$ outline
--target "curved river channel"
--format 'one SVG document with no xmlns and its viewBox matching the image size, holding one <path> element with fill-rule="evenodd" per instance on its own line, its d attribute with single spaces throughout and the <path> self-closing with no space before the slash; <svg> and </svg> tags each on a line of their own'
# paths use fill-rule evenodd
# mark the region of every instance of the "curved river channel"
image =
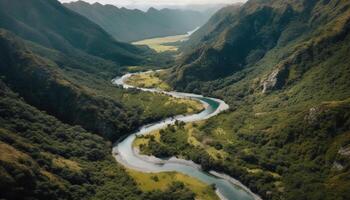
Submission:
<svg viewBox="0 0 350 200">
<path fill-rule="evenodd" d="M 191 161 L 174 158 L 166 159 L 161 159 L 151 156 L 140 155 L 137 150 L 133 148 L 133 142 L 136 138 L 137 135 L 145 135 L 157 130 L 164 128 L 168 125 L 174 124 L 176 120 L 186 122 L 186 123 L 198 121 L 210 118 L 229 108 L 227 104 L 221 100 L 194 94 L 175 92 L 166 92 L 156 89 L 152 89 L 140 88 L 128 85 L 124 82 L 133 74 L 127 74 L 123 76 L 113 80 L 114 85 L 119 85 L 125 88 L 134 88 L 145 91 L 152 92 L 162 93 L 179 98 L 190 98 L 200 100 L 205 106 L 205 110 L 197 114 L 189 115 L 185 116 L 181 115 L 166 119 L 159 122 L 142 126 L 137 132 L 130 135 L 123 140 L 115 144 L 113 148 L 113 154 L 118 162 L 129 168 L 147 173 L 154 173 L 176 171 L 197 179 L 208 184 L 215 184 L 217 189 L 216 191 L 221 200 L 260 200 L 261 198 L 252 192 L 238 181 L 227 175 L 212 171 L 208 173 L 203 171 L 200 166 Z"/>
</svg>

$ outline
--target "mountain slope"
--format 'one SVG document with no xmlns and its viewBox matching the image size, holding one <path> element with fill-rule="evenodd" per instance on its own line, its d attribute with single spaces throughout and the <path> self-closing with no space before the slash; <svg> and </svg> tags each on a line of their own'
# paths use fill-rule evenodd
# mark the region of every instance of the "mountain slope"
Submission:
<svg viewBox="0 0 350 200">
<path fill-rule="evenodd" d="M 207 159 L 201 160 L 208 168 L 221 170 L 240 180 L 265 199 L 335 199 L 343 200 L 350 198 L 347 189 L 350 185 L 350 159 L 349 155 L 350 107 L 350 67 L 349 63 L 350 37 L 350 2 L 343 0 L 314 1 L 250 0 L 240 10 L 225 16 L 231 20 L 224 20 L 199 40 L 204 44 L 191 52 L 186 54 L 172 70 L 169 79 L 174 86 L 181 90 L 192 91 L 224 99 L 232 107 L 229 111 L 203 123 L 190 126 L 187 131 L 200 143 L 191 151 L 175 153 L 192 158 L 198 155 L 198 146 Z M 185 137 L 182 130 L 176 137 Z M 174 149 L 171 144 L 167 144 L 169 149 Z"/>
<path fill-rule="evenodd" d="M 195 194 L 182 184 L 171 185 L 163 191 L 141 191 L 136 183 L 114 159 L 111 154 L 111 143 L 145 123 L 150 123 L 159 119 L 187 112 L 188 108 L 186 104 L 168 96 L 123 89 L 112 84 L 110 80 L 119 74 L 119 64 L 133 63 L 144 57 L 122 57 L 126 54 L 115 51 L 117 47 L 124 51 L 125 47 L 131 47 L 141 54 L 140 50 L 130 45 L 116 42 L 96 25 L 84 18 L 64 8 L 56 1 L 28 0 L 30 1 L 0 1 L 0 78 L 0 191 L 0 199 L 105 199 L 179 199 L 179 194 L 186 194 L 184 199 L 193 199 Z M 104 45 L 102 49 L 90 49 L 97 52 L 94 57 L 85 47 L 92 48 L 96 45 Z M 111 57 L 105 56 L 107 51 L 112 51 Z M 129 62 L 123 63 L 121 57 Z"/>
<path fill-rule="evenodd" d="M 233 5 L 224 7 L 216 12 L 209 20 L 209 21 L 202 26 L 190 36 L 190 40 L 183 44 L 183 45 L 181 50 L 187 53 L 192 51 L 197 48 L 201 46 L 203 41 L 208 41 L 206 40 L 214 39 L 213 35 L 216 33 L 220 33 L 223 29 L 227 27 L 223 26 L 220 26 L 220 24 L 226 24 L 236 18 L 233 16 L 238 14 L 239 8 L 243 5 L 238 3 Z"/>
<path fill-rule="evenodd" d="M 0 29 L 0 75 L 4 78 L 4 82 L 10 85 L 11 89 L 18 93 L 30 104 L 56 117 L 63 122 L 74 125 L 79 125 L 92 132 L 99 134 L 112 141 L 114 141 L 125 134 L 133 130 L 141 124 L 175 114 L 185 112 L 187 108 L 185 104 L 173 102 L 169 104 L 164 103 L 171 99 L 164 95 L 158 95 L 134 91 L 127 91 L 113 86 L 110 81 L 115 75 L 116 66 L 114 63 L 98 58 L 83 54 L 73 55 L 66 54 L 31 43 L 27 43 L 9 32 Z M 164 104 L 164 110 L 159 107 L 159 104 Z"/>
<path fill-rule="evenodd" d="M 0 120 L 1 124 L 0 133 L 0 146 L 1 150 L 0 163 L 0 175 L 2 180 L 0 185 L 1 191 L 0 197 L 8 199 L 26 199 L 30 198 L 41 199 L 76 199 L 89 198 L 101 195 L 113 187 L 113 195 L 117 196 L 123 194 L 124 198 L 139 199 L 136 194 L 131 192 L 125 194 L 125 191 L 137 191 L 140 193 L 132 180 L 122 168 L 117 165 L 110 153 L 111 146 L 100 137 L 92 134 L 77 126 L 73 127 L 62 123 L 53 117 L 46 114 L 25 103 L 0 80 Z"/>
<path fill-rule="evenodd" d="M 83 1 L 74 2 L 63 4 L 68 8 L 86 17 L 103 28 L 115 38 L 118 40 L 127 42 L 140 40 L 150 38 L 168 36 L 182 34 L 186 33 L 204 24 L 209 17 L 209 13 L 187 10 L 179 10 L 167 9 L 157 10 L 152 8 L 145 12 L 138 10 L 131 10 L 124 8 L 118 8 L 112 5 L 102 5 L 98 3 L 90 4 Z"/>
<path fill-rule="evenodd" d="M 78 51 L 74 54 L 60 52 L 20 38 L 7 30 L 0 29 L 0 175 L 1 179 L 0 188 L 0 199 L 7 199 L 115 199 L 178 199 L 179 194 L 186 194 L 186 199 L 193 199 L 195 195 L 186 187 L 180 184 L 169 185 L 169 189 L 162 191 L 152 191 L 144 192 L 139 189 L 134 181 L 114 159 L 111 154 L 111 143 L 145 123 L 152 122 L 159 119 L 187 112 L 187 105 L 165 96 L 131 90 L 125 90 L 112 85 L 110 80 L 116 76 L 117 65 L 113 62 Z"/>
<path fill-rule="evenodd" d="M 0 198 L 9 200 L 16 199 L 37 199 L 41 200 L 52 199 L 63 199 L 68 200 L 79 199 L 123 199 L 142 200 L 177 199 L 192 200 L 195 195 L 186 187 L 179 187 L 175 184 L 169 186 L 169 189 L 162 191 L 152 191 L 144 192 L 139 189 L 136 182 L 130 177 L 123 167 L 119 165 L 111 155 L 111 143 L 96 135 L 88 132 L 80 127 L 67 125 L 28 104 L 9 88 L 0 80 L 0 153 L 0 174 L 1 180 L 0 187 L 1 191 Z"/>
<path fill-rule="evenodd" d="M 317 34 L 322 34 L 319 27 L 325 24 L 331 23 L 335 24 L 337 19 L 341 20 L 341 18 L 346 17 L 346 6 L 346 2 L 338 3 L 333 11 L 327 10 L 337 2 L 332 1 L 324 4 L 316 1 L 300 2 L 295 2 L 291 1 L 283 3 L 276 1 L 249 1 L 237 13 L 218 23 L 215 28 L 200 39 L 202 45 L 198 48 L 184 56 L 176 69 L 177 70 L 176 77 L 173 77 L 173 81 L 185 85 L 187 81 L 198 80 L 208 81 L 227 76 L 248 66 L 255 65 L 270 49 L 282 47 L 298 40 L 304 40 L 305 43 Z M 326 9 L 324 14 L 317 9 Z M 325 30 L 323 34 L 327 34 Z M 185 73 L 187 77 L 183 76 Z"/>
<path fill-rule="evenodd" d="M 140 49 L 134 46 L 116 41 L 100 27 L 82 16 L 64 7 L 56 0 L 30 0 L 26 1 L 16 0 L 2 0 L 0 3 L 0 28 L 4 28 L 14 32 L 25 39 L 38 43 L 46 47 L 56 49 L 65 52 L 73 53 L 77 49 L 93 55 L 112 60 L 121 64 L 136 64 L 142 61 L 142 55 L 147 54 L 146 49 Z"/>
</svg>

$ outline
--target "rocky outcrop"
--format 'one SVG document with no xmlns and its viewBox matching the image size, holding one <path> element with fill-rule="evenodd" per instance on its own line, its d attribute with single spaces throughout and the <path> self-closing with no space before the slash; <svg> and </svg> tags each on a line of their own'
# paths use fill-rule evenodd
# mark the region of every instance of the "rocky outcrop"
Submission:
<svg viewBox="0 0 350 200">
<path fill-rule="evenodd" d="M 319 114 L 320 114 L 320 109 L 316 107 L 313 107 L 309 109 L 308 115 L 305 116 L 305 121 L 306 119 L 307 123 L 311 125 L 312 124 L 317 123 Z"/>
<path fill-rule="evenodd" d="M 350 158 L 350 146 L 346 147 L 343 147 L 339 149 L 338 154 L 342 155 L 343 156 L 349 156 Z"/>
<path fill-rule="evenodd" d="M 288 69 L 287 64 L 282 64 L 274 69 L 268 76 L 261 81 L 262 93 L 264 94 L 277 89 L 281 89 L 284 85 L 286 81 L 285 81 L 288 74 Z"/>
<path fill-rule="evenodd" d="M 271 90 L 276 87 L 277 82 L 277 78 L 279 73 L 279 69 L 275 69 L 262 83 L 262 87 L 263 87 L 262 93 L 266 93 L 267 91 Z"/>
<path fill-rule="evenodd" d="M 334 162 L 332 168 L 332 170 L 336 171 L 340 171 L 344 169 L 344 166 L 341 164 L 337 162 Z"/>
</svg>

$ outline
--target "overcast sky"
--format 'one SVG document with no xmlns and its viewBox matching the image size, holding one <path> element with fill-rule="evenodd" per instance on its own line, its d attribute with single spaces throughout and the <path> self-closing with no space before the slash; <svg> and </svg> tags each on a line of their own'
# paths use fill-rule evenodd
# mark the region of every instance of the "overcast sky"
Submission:
<svg viewBox="0 0 350 200">
<path fill-rule="evenodd" d="M 111 4 L 115 5 L 119 7 L 123 6 L 130 7 L 137 7 L 152 6 L 157 7 L 176 6 L 180 6 L 196 4 L 203 4 L 201 5 L 210 4 L 218 4 L 227 3 L 227 4 L 240 2 L 244 2 L 247 0 L 83 0 L 90 3 L 98 2 L 102 4 Z M 75 1 L 77 0 L 58 0 L 62 2 L 68 2 Z"/>
</svg>

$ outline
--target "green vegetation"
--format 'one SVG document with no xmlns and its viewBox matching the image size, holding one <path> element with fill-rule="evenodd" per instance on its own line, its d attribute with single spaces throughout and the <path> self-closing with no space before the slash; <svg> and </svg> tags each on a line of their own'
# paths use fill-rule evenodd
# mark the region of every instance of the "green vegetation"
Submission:
<svg viewBox="0 0 350 200">
<path fill-rule="evenodd" d="M 170 91 L 171 89 L 171 87 L 165 82 L 161 80 L 161 77 L 164 77 L 166 72 L 164 71 L 158 71 L 160 72 L 156 72 L 137 74 L 133 75 L 127 80 L 126 81 L 127 84 L 132 85 L 137 87 L 148 88 L 157 88 L 166 91 Z"/>
<path fill-rule="evenodd" d="M 191 196 L 195 195 L 195 199 L 208 200 L 213 200 L 218 199 L 212 187 L 201 182 L 197 180 L 187 176 L 180 173 L 171 172 L 161 173 L 142 173 L 128 169 L 127 171 L 130 176 L 134 178 L 139 188 L 143 191 L 153 191 L 155 190 L 162 191 L 166 194 L 173 189 L 170 188 L 180 184 L 182 188 L 181 183 L 183 183 L 185 187 L 190 190 L 185 193 L 180 195 L 178 198 L 184 198 L 187 196 Z M 189 192 L 192 191 L 193 193 Z"/>
<path fill-rule="evenodd" d="M 203 169 L 207 170 L 211 168 L 211 163 L 215 162 L 215 158 L 211 157 L 204 145 L 200 143 L 194 144 L 193 141 L 194 136 L 189 134 L 188 126 L 181 122 L 179 122 L 174 126 L 168 126 L 167 128 L 146 136 L 138 136 L 137 140 L 134 142 L 134 146 L 140 149 L 141 153 L 151 155 L 155 155 L 156 157 L 165 158 L 169 157 L 174 156 L 182 158 L 193 161 L 201 165 Z"/>
<path fill-rule="evenodd" d="M 349 16 L 347 8 L 349 2 L 345 1 L 338 2 L 334 0 L 324 3 L 317 1 L 303 1 L 296 3 L 292 0 L 288 1 L 272 0 L 266 1 L 250 1 L 240 9 L 234 8 L 225 8 L 212 18 L 209 23 L 202 27 L 198 32 L 193 35 L 187 43 L 189 47 L 184 49 L 186 53 L 179 60 L 178 66 L 174 68 L 173 73 L 169 78 L 169 82 L 176 86 L 176 88 L 188 91 L 192 91 L 206 82 L 220 79 L 221 80 L 210 84 L 214 86 L 213 91 L 217 87 L 224 87 L 232 84 L 238 81 L 244 74 L 238 77 L 237 73 L 241 73 L 249 68 L 263 68 L 265 72 L 273 67 L 277 68 L 290 67 L 293 61 L 299 61 L 295 58 L 301 58 L 310 51 L 313 47 L 317 48 L 336 43 L 336 41 L 346 35 L 347 20 Z M 277 59 L 277 63 L 267 62 L 264 67 L 261 61 L 265 56 L 273 51 L 276 53 L 273 59 Z M 304 59 L 313 60 L 312 56 Z M 283 76 L 282 69 L 280 75 Z"/>
<path fill-rule="evenodd" d="M 183 48 L 183 54 L 169 74 L 150 77 L 135 77 L 134 84 L 142 79 L 144 86 L 170 87 L 224 99 L 231 107 L 229 111 L 205 121 L 186 125 L 179 122 L 153 134 L 138 138 L 134 145 L 144 153 L 163 157 L 176 156 L 191 160 L 202 165 L 203 169 L 222 171 L 238 179 L 265 199 L 308 200 L 349 200 L 350 174 L 350 93 L 349 46 L 350 2 L 346 0 L 328 0 L 320 1 L 300 0 L 250 0 L 242 8 L 232 7 L 223 9 L 195 34 Z M 117 42 L 97 25 L 65 8 L 55 0 L 0 1 L 0 27 L 7 30 L 0 30 L 0 185 L 0 199 L 175 199 L 214 198 L 212 190 L 205 190 L 206 186 L 177 174 L 142 174 L 125 170 L 115 162 L 110 153 L 111 143 L 143 124 L 182 113 L 190 113 L 202 109 L 183 101 L 163 95 L 146 93 L 135 90 L 126 90 L 113 86 L 109 81 L 122 72 L 120 65 L 129 66 L 153 65 L 168 66 L 173 63 L 168 53 L 155 56 L 148 48 Z M 177 45 L 178 37 L 173 41 L 161 39 L 162 46 Z M 160 190 L 154 191 L 162 182 L 167 183 Z M 167 86 L 161 80 L 168 80 Z"/>
<path fill-rule="evenodd" d="M 90 4 L 82 1 L 74 2 L 63 4 L 68 8 L 84 16 L 99 25 L 117 40 L 127 42 L 137 41 L 151 38 L 169 36 L 183 34 L 200 26 L 206 22 L 212 13 L 210 10 L 204 11 L 198 11 L 186 9 L 161 9 L 159 10 L 152 8 L 145 12 L 144 11 L 124 8 L 119 8 L 112 5 L 103 5 L 98 3 Z"/>
<path fill-rule="evenodd" d="M 171 126 L 155 134 L 138 138 L 135 145 L 139 147 L 142 153 L 155 155 L 161 157 L 176 156 L 192 160 L 201 165 L 205 169 L 216 169 L 227 173 L 239 179 L 253 190 L 269 199 L 284 195 L 291 199 L 299 198 L 304 199 L 317 199 L 319 195 L 326 199 L 345 199 L 349 197 L 345 189 L 348 184 L 350 157 L 339 153 L 340 148 L 346 149 L 350 142 L 349 138 L 350 118 L 350 101 L 326 103 L 319 108 L 315 121 L 311 119 L 305 120 L 311 113 L 304 112 L 288 118 L 276 119 L 275 115 L 262 115 L 251 119 L 248 113 L 236 112 L 221 115 L 204 123 L 197 123 L 185 126 L 180 123 L 175 126 Z M 275 122 L 272 127 L 268 127 L 271 121 Z M 337 168 L 335 163 L 338 163 L 341 167 Z"/>
<path fill-rule="evenodd" d="M 126 66 L 125 68 L 124 66 L 122 70 L 126 72 L 127 73 L 145 72 L 151 70 L 156 69 L 158 69 L 153 66 Z"/>
<path fill-rule="evenodd" d="M 153 191 L 143 192 L 137 187 L 136 183 L 114 159 L 111 155 L 111 143 L 131 132 L 143 124 L 175 115 L 193 111 L 193 107 L 188 107 L 185 102 L 179 102 L 165 95 L 147 93 L 136 90 L 125 90 L 113 85 L 110 80 L 120 74 L 120 64 L 139 64 L 139 56 L 135 57 L 126 51 L 130 47 L 136 50 L 138 56 L 144 51 L 130 45 L 116 42 L 97 26 L 78 15 L 64 8 L 55 0 L 33 1 L 20 2 L 14 1 L 0 3 L 0 27 L 14 31 L 19 36 L 0 28 L 0 151 L 0 165 L 1 189 L 0 199 L 167 199 L 178 199 L 179 194 L 185 193 L 184 199 L 194 199 L 194 194 L 180 183 L 176 183 L 165 191 Z M 110 54 L 105 54 L 96 44 L 102 45 Z M 34 15 L 35 19 L 25 16 L 28 10 Z M 57 19 L 66 20 L 67 24 L 57 23 Z M 104 54 L 100 58 L 91 55 Z M 89 34 L 87 42 L 85 36 L 83 33 Z M 120 45 L 117 52 L 113 51 Z M 25 6 L 27 11 L 21 10 Z M 81 40 L 77 40 L 76 33 Z"/>
<path fill-rule="evenodd" d="M 178 49 L 178 44 L 176 43 L 181 42 L 187 40 L 189 36 L 186 34 L 182 35 L 170 36 L 165 37 L 155 38 L 143 40 L 141 41 L 133 42 L 134 45 L 146 45 L 152 49 L 153 49 L 159 53 L 169 51 L 177 51 Z"/>
<path fill-rule="evenodd" d="M 110 35 L 97 25 L 80 15 L 64 7 L 61 3 L 56 0 L 30 0 L 26 1 L 14 0 L 10 2 L 4 1 L 0 1 L 0 28 L 4 28 L 15 33 L 22 38 L 39 44 L 49 48 L 56 49 L 69 55 L 73 55 L 81 51 L 92 55 L 111 60 L 122 65 L 135 65 L 146 62 L 150 62 L 150 59 L 144 59 L 153 53 L 147 49 L 133 46 L 129 44 L 116 41 Z M 30 16 L 25 13 L 32 13 Z"/>
<path fill-rule="evenodd" d="M 196 50 L 185 49 L 186 54 L 180 59 L 179 65 L 173 68 L 168 80 L 175 88 L 224 99 L 230 105 L 231 109 L 223 114 L 203 122 L 184 127 L 169 127 L 159 136 L 160 140 L 149 138 L 141 148 L 145 153 L 163 156 L 175 155 L 191 159 L 203 165 L 205 169 L 214 169 L 225 172 L 238 179 L 265 199 L 349 199 L 349 192 L 344 188 L 349 187 L 350 162 L 348 153 L 349 143 L 350 74 L 348 53 L 350 44 L 349 27 L 350 18 L 349 1 L 290 1 L 271 0 L 267 1 L 250 1 L 240 9 L 224 10 L 213 18 L 210 24 L 201 29 L 202 35 L 195 34 L 198 40 L 191 38 L 188 45 L 198 45 Z M 203 159 L 197 159 L 198 153 Z"/>
<path fill-rule="evenodd" d="M 1 182 L 1 198 L 10 199 L 32 198 L 39 199 L 109 199 L 101 194 L 109 194 L 112 199 L 133 199 L 137 198 L 137 194 L 141 194 L 133 181 L 121 167 L 117 165 L 110 153 L 111 144 L 106 142 L 100 137 L 87 132 L 80 127 L 67 125 L 60 122 L 56 119 L 30 106 L 21 100 L 18 95 L 12 92 L 1 81 L 0 86 L 0 121 L 1 125 L 0 134 L 0 148 L 2 152 L 0 156 Z"/>
<path fill-rule="evenodd" d="M 88 132 L 78 126 L 71 126 L 62 123 L 55 118 L 27 104 L 16 94 L 12 91 L 0 80 L 0 152 L 0 174 L 1 180 L 0 187 L 1 191 L 0 198 L 11 199 L 20 199 L 24 198 L 41 199 L 124 199 L 142 200 L 175 199 L 193 200 L 197 195 L 216 195 L 202 183 L 190 180 L 186 176 L 175 174 L 161 174 L 160 180 L 166 179 L 169 187 L 161 191 L 151 187 L 144 191 L 138 188 L 139 178 L 135 182 L 122 167 L 117 164 L 111 154 L 111 143 L 96 135 Z M 187 187 L 196 188 L 194 194 Z M 141 173 L 137 173 L 138 176 L 149 176 Z M 175 177 L 177 181 L 171 182 L 170 179 Z"/>
<path fill-rule="evenodd" d="M 110 81 L 113 77 L 115 65 L 107 61 L 89 56 L 84 54 L 75 56 L 68 57 L 57 51 L 52 50 L 36 45 L 31 44 L 27 45 L 18 38 L 7 32 L 1 30 L 0 35 L 0 40 L 2 45 L 0 58 L 3 60 L 0 67 L 0 72 L 4 77 L 4 81 L 12 86 L 10 87 L 20 94 L 29 103 L 55 116 L 62 121 L 69 124 L 80 125 L 84 128 L 95 133 L 102 135 L 112 141 L 116 140 L 121 136 L 129 133 L 142 124 L 179 114 L 184 113 L 188 111 L 193 112 L 193 106 L 187 106 L 185 102 L 177 101 L 165 95 L 154 94 L 132 90 L 127 91 L 112 85 Z M 9 56 L 12 60 L 6 60 Z"/>
</svg>

